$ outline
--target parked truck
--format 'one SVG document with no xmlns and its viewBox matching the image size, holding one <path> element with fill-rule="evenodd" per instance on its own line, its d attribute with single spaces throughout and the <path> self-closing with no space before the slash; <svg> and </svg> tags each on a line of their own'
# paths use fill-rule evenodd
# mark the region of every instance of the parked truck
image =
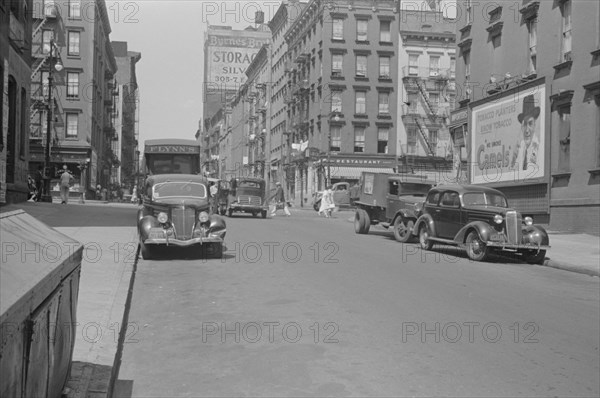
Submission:
<svg viewBox="0 0 600 398">
<path fill-rule="evenodd" d="M 392 229 L 395 239 L 400 242 L 409 242 L 412 238 L 412 230 L 428 191 L 434 186 L 435 182 L 414 174 L 400 174 L 364 172 L 361 175 L 359 197 L 355 204 L 356 208 L 354 225 L 356 234 L 368 234 L 371 225 L 379 225 L 387 229 Z"/>
</svg>

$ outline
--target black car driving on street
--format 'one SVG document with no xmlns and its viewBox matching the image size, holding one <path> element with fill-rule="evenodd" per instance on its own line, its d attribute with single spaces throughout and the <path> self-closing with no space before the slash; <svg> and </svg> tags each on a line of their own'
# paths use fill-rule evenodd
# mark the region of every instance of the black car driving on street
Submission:
<svg viewBox="0 0 600 398">
<path fill-rule="evenodd" d="M 140 242 L 141 254 L 145 260 L 154 257 L 156 250 L 162 246 L 197 246 L 203 253 L 217 257 L 222 257 L 224 239 L 226 232 L 226 224 L 224 218 L 216 214 L 210 214 L 210 206 L 207 179 L 199 175 L 177 174 L 163 174 L 148 177 L 145 182 L 145 187 L 143 191 L 143 205 L 138 212 L 138 229 Z"/>
</svg>

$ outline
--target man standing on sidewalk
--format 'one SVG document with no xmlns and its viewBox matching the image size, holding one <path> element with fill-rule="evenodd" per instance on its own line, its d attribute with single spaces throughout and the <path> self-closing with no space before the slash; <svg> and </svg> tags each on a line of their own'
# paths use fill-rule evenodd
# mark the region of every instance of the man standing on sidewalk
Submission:
<svg viewBox="0 0 600 398">
<path fill-rule="evenodd" d="M 277 189 L 275 193 L 271 199 L 276 200 L 271 211 L 271 216 L 274 217 L 278 209 L 283 209 L 286 216 L 290 216 L 291 215 L 286 202 L 284 192 L 280 182 L 276 182 Z"/>
<path fill-rule="evenodd" d="M 60 177 L 60 189 L 62 204 L 67 204 L 68 202 L 70 188 L 71 182 L 75 179 L 68 171 L 66 165 L 63 165 L 63 172 Z"/>
</svg>

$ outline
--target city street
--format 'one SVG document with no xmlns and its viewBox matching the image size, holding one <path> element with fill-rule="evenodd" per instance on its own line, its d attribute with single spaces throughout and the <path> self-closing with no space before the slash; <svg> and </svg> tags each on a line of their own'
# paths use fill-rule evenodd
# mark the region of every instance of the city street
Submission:
<svg viewBox="0 0 600 398">
<path fill-rule="evenodd" d="M 227 250 L 223 259 L 202 260 L 191 253 L 163 253 L 165 258 L 149 262 L 139 259 L 116 393 L 118 397 L 255 396 L 598 396 L 600 318 L 598 278 L 502 259 L 484 263 L 470 262 L 462 252 L 452 249 L 423 252 L 414 244 L 402 245 L 393 240 L 392 234 L 374 227 L 369 235 L 355 235 L 349 212 L 338 213 L 335 219 L 318 218 L 316 212 L 295 210 L 289 218 L 281 216 L 266 220 L 242 216 L 227 219 Z"/>
</svg>

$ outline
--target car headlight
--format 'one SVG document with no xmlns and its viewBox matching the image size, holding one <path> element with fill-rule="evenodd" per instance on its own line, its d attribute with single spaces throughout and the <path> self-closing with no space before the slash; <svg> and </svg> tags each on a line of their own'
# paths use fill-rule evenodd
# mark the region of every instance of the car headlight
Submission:
<svg viewBox="0 0 600 398">
<path fill-rule="evenodd" d="M 168 220 L 168 215 L 164 212 L 160 212 L 157 218 L 159 222 L 163 224 L 167 222 Z"/>
<path fill-rule="evenodd" d="M 498 214 L 496 214 L 493 219 L 496 224 L 501 224 L 503 221 L 503 219 L 502 215 Z"/>
<path fill-rule="evenodd" d="M 533 219 L 530 217 L 525 217 L 524 219 L 524 223 L 529 226 L 529 225 L 533 225 Z"/>
<path fill-rule="evenodd" d="M 206 212 L 201 212 L 199 215 L 199 221 L 202 223 L 208 222 L 209 220 L 209 214 Z"/>
</svg>

